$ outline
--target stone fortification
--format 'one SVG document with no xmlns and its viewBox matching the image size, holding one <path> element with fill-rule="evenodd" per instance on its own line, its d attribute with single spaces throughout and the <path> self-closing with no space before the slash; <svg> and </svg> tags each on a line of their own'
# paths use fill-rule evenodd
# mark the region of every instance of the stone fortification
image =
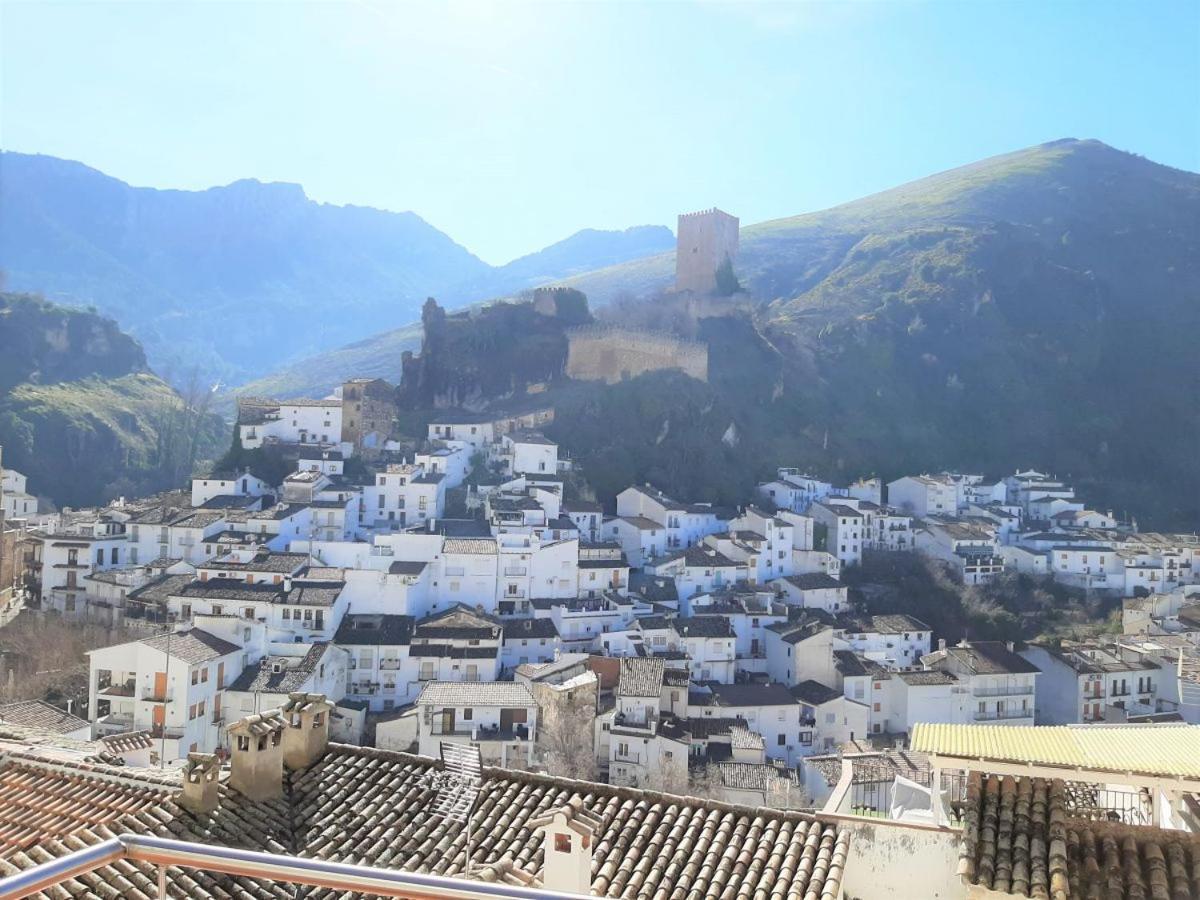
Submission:
<svg viewBox="0 0 1200 900">
<path fill-rule="evenodd" d="M 678 215 L 677 227 L 676 272 L 676 290 L 707 294 L 717 291 L 717 270 L 727 261 L 732 265 L 737 259 L 739 236 L 739 218 L 714 208 L 698 212 Z"/>
<path fill-rule="evenodd" d="M 566 373 L 572 379 L 615 383 L 655 370 L 678 369 L 698 380 L 707 381 L 708 349 L 706 344 L 682 339 L 667 334 L 606 326 L 589 326 L 570 330 L 567 335 L 569 344 Z"/>
</svg>

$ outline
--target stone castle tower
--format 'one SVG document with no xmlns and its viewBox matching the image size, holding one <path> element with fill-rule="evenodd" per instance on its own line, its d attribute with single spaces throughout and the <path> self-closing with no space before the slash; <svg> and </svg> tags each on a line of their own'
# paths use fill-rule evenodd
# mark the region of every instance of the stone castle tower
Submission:
<svg viewBox="0 0 1200 900">
<path fill-rule="evenodd" d="M 717 269 L 728 259 L 731 264 L 736 262 L 739 238 L 739 219 L 715 208 L 704 211 L 679 215 L 677 229 L 676 274 L 676 290 L 704 294 L 715 293 L 717 286 L 716 277 Z"/>
</svg>

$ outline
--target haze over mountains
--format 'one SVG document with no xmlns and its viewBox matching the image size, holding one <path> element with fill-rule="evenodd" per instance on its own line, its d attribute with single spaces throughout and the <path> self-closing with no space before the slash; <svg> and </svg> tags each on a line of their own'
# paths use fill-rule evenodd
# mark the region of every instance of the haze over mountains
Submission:
<svg viewBox="0 0 1200 900">
<path fill-rule="evenodd" d="M 674 240 L 666 227 L 644 227 L 616 233 L 585 230 L 541 251 L 499 267 L 491 267 L 412 212 L 393 213 L 364 207 L 320 205 L 308 199 L 299 185 L 244 180 L 200 192 L 135 188 L 77 162 L 8 152 L 0 156 L 0 263 L 10 289 L 36 291 L 57 302 L 96 306 L 143 342 L 153 368 L 177 380 L 193 369 L 235 383 L 264 373 L 291 358 L 300 357 L 415 320 L 427 295 L 455 304 L 486 298 L 669 248 Z"/>
<path fill-rule="evenodd" d="M 597 467 L 621 460 L 610 482 L 652 479 L 680 495 L 736 498 L 762 473 L 740 463 L 805 465 L 834 478 L 958 467 L 1001 474 L 1017 464 L 1049 467 L 1115 510 L 1150 513 L 1161 527 L 1193 527 L 1200 516 L 1200 474 L 1193 465 L 1200 428 L 1200 372 L 1194 345 L 1200 330 L 1200 177 L 1091 141 L 1061 140 L 985 160 L 828 210 L 744 227 L 736 273 L 755 303 L 750 327 L 706 329 L 712 356 L 710 384 L 649 375 L 564 404 L 555 436 L 571 454 Z M 628 314 L 651 309 L 674 275 L 667 229 L 633 229 L 615 235 L 586 232 L 504 267 L 491 268 L 413 215 L 318 206 L 294 186 L 246 183 L 196 193 L 135 190 L 76 163 L 5 154 L 0 252 L 12 286 L 88 297 L 146 343 L 150 363 L 206 353 L 229 371 L 264 372 L 290 355 L 301 359 L 245 387 L 280 395 L 321 394 L 350 374 L 399 378 L 401 351 L 420 346 L 419 305 L 431 293 L 448 308 L 550 279 L 584 290 L 594 310 L 619 297 L 640 297 Z M 731 424 L 740 438 L 735 449 L 721 443 Z M 587 424 L 612 421 L 626 409 L 623 428 Z"/>
</svg>

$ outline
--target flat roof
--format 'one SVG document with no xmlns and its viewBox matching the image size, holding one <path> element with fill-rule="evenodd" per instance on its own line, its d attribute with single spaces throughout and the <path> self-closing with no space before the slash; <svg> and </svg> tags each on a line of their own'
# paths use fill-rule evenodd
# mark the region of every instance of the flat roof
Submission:
<svg viewBox="0 0 1200 900">
<path fill-rule="evenodd" d="M 1200 726 L 1173 724 L 1144 724 L 1041 726 L 1004 726 L 932 723 L 918 723 L 912 728 L 910 749 L 948 759 L 1040 765 L 1171 778 L 1200 778 Z"/>
</svg>

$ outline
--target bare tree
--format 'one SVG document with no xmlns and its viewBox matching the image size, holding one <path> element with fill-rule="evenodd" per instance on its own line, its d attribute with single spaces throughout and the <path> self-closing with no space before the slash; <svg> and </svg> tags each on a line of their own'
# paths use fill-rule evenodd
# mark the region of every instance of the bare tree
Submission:
<svg viewBox="0 0 1200 900">
<path fill-rule="evenodd" d="M 541 722 L 538 732 L 538 741 L 543 763 L 549 773 L 557 776 L 594 781 L 598 775 L 594 745 L 595 712 L 594 695 L 586 691 L 556 692 L 544 691 L 540 711 Z"/>
</svg>

